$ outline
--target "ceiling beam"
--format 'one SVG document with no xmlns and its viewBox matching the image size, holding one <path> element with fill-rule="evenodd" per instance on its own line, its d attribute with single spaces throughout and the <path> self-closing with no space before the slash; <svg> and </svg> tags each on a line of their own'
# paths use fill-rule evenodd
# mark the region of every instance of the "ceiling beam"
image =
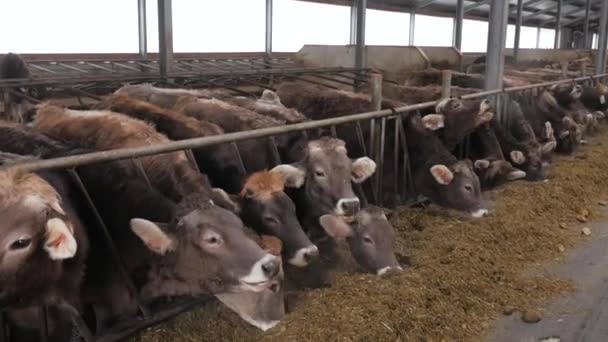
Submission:
<svg viewBox="0 0 608 342">
<path fill-rule="evenodd" d="M 415 5 L 416 9 L 418 9 L 426 7 L 437 1 L 438 0 L 423 0 L 421 1 L 416 3 Z"/>
<path fill-rule="evenodd" d="M 580 12 L 584 12 L 586 10 L 586 6 L 581 7 L 577 6 L 575 6 L 577 8 L 575 9 L 563 14 L 564 17 L 573 16 L 573 14 Z M 549 23 L 552 23 L 556 21 L 556 18 L 552 18 L 540 22 L 538 25 L 543 26 Z M 592 6 L 591 12 L 599 12 L 600 8 L 595 8 L 595 10 Z M 578 16 L 575 16 L 576 18 L 572 20 L 584 20 L 584 15 L 582 18 Z M 596 1 L 595 0 L 591 0 L 591 6 L 595 5 Z M 567 22 L 566 24 L 562 24 L 561 26 L 564 26 L 568 24 Z M 568 5 L 570 6 L 574 6 L 575 5 Z"/>
<path fill-rule="evenodd" d="M 482 0 L 470 5 L 469 5 L 464 8 L 464 13 L 466 13 L 472 10 L 481 6 L 489 3 L 491 1 L 489 0 Z"/>
</svg>

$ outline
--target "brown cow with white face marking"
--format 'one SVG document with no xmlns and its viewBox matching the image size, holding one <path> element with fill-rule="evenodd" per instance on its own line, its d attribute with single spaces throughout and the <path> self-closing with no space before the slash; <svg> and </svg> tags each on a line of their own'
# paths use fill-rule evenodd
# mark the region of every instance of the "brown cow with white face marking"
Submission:
<svg viewBox="0 0 608 342">
<path fill-rule="evenodd" d="M 481 194 L 479 179 L 473 170 L 473 163 L 469 160 L 457 160 L 445 147 L 434 132 L 427 128 L 419 116 L 412 116 L 405 123 L 411 166 L 417 191 L 439 205 L 468 213 L 475 217 L 485 216 L 488 212 Z"/>
<path fill-rule="evenodd" d="M 242 190 L 235 200 L 240 215 L 244 222 L 259 233 L 278 237 L 282 241 L 283 249 L 283 255 L 289 264 L 300 267 L 308 265 L 310 261 L 318 256 L 318 248 L 312 243 L 304 232 L 297 217 L 296 207 L 291 199 L 284 191 L 285 181 L 282 175 L 276 172 L 268 171 L 261 171 L 253 174 L 248 177 Z"/>
<path fill-rule="evenodd" d="M 109 228 L 113 239 L 130 274 L 134 274 L 134 281 L 144 299 L 153 299 L 171 296 L 195 296 L 209 294 L 252 292 L 261 292 L 280 286 L 281 274 L 281 259 L 264 252 L 257 243 L 249 237 L 240 219 L 231 212 L 213 204 L 209 197 L 202 193 L 191 194 L 176 204 L 140 180 L 128 177 L 123 170 L 111 164 L 79 167 L 79 173 L 103 219 Z M 132 297 L 121 284 L 116 268 L 107 262 L 108 247 L 100 243 L 94 250 L 88 266 L 91 272 L 87 280 L 87 299 L 98 307 L 100 319 L 109 325 L 119 315 L 135 314 L 137 308 Z"/>
<path fill-rule="evenodd" d="M 391 270 L 402 270 L 395 256 L 393 247 L 395 236 L 395 232 L 393 227 L 388 220 L 382 208 L 371 206 L 361 210 L 355 217 L 354 220 L 346 220 L 342 217 L 334 215 L 324 215 L 319 218 L 319 223 L 331 237 L 338 240 L 346 239 L 349 245 L 352 254 L 357 262 L 365 271 L 376 274 L 382 275 Z"/>
<path fill-rule="evenodd" d="M 79 302 L 79 289 L 84 268 L 84 261 L 88 248 L 88 241 L 82 224 L 79 217 L 70 201 L 70 195 L 67 181 L 58 174 L 46 173 L 43 177 L 36 174 L 7 170 L 0 172 L 0 238 L 0 307 L 23 306 L 64 302 L 77 306 Z M 3 153 L 0 157 L 3 161 L 17 158 Z"/>
<path fill-rule="evenodd" d="M 41 172 L 37 174 L 13 170 L 0 170 L 0 310 L 4 311 L 11 327 L 12 337 L 16 341 L 38 341 L 42 320 L 36 315 L 39 311 L 38 306 L 45 305 L 70 305 L 76 308 L 81 308 L 80 293 L 88 250 L 88 239 L 76 205 L 80 200 L 70 187 L 70 181 L 60 172 Z M 56 340 L 65 339 L 71 335 L 71 325 L 66 317 L 52 307 L 49 311 L 49 338 Z M 8 153 L 0 152 L 0 164 L 5 166 L 21 161 L 23 157 Z"/>
</svg>

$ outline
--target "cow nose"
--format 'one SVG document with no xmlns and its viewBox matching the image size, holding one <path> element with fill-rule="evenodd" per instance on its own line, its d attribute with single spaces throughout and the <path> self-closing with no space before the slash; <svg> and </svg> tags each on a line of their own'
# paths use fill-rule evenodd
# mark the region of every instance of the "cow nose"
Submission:
<svg viewBox="0 0 608 342">
<path fill-rule="evenodd" d="M 341 211 L 345 214 L 344 215 L 350 216 L 354 215 L 359 211 L 360 207 L 360 202 L 358 198 L 353 198 L 355 199 L 345 199 L 341 200 L 340 207 Z"/>
<path fill-rule="evenodd" d="M 397 266 L 395 267 L 387 266 L 389 267 L 385 267 L 377 271 L 377 275 L 380 276 L 392 271 L 401 271 L 403 270 L 401 266 Z"/>
<path fill-rule="evenodd" d="M 272 258 L 261 265 L 262 271 L 263 271 L 265 276 L 269 278 L 273 278 L 279 271 L 280 266 L 280 262 L 278 258 Z"/>
<path fill-rule="evenodd" d="M 306 262 L 309 262 L 319 256 L 319 251 L 317 247 L 318 246 L 314 246 L 308 250 L 304 253 L 304 258 Z"/>
</svg>

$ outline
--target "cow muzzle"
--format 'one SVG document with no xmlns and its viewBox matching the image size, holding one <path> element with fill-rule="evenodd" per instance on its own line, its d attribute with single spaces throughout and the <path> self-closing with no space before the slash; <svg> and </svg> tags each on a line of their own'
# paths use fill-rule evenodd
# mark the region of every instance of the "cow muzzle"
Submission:
<svg viewBox="0 0 608 342">
<path fill-rule="evenodd" d="M 339 200 L 335 209 L 335 213 L 340 216 L 347 216 L 347 217 L 356 215 L 360 209 L 360 200 L 355 197 L 353 198 L 344 198 Z"/>
<path fill-rule="evenodd" d="M 319 251 L 316 245 L 312 245 L 307 247 L 299 249 L 294 256 L 290 259 L 288 261 L 289 264 L 298 267 L 304 267 L 308 265 L 313 260 L 319 256 Z"/>
<path fill-rule="evenodd" d="M 255 263 L 248 274 L 240 279 L 241 289 L 247 291 L 260 292 L 272 286 L 273 285 L 273 281 L 281 271 L 281 259 L 271 254 L 267 254 Z"/>
<path fill-rule="evenodd" d="M 487 216 L 489 213 L 490 212 L 486 209 L 478 209 L 478 210 L 471 212 L 471 216 L 475 218 L 479 218 Z"/>
<path fill-rule="evenodd" d="M 387 266 L 389 267 L 385 267 L 378 270 L 377 273 L 378 276 L 382 276 L 390 272 L 397 271 L 401 271 L 403 270 L 401 266 Z"/>
</svg>

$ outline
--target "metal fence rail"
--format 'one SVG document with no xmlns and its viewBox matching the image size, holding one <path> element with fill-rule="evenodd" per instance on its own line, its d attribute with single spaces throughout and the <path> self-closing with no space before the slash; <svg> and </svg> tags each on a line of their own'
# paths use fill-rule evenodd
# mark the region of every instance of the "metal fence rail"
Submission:
<svg viewBox="0 0 608 342">
<path fill-rule="evenodd" d="M 111 246 L 113 260 L 122 271 L 123 281 L 132 292 L 136 291 L 111 237 L 106 228 L 104 223 L 78 175 L 77 168 L 84 165 L 128 159 L 133 160 L 137 166 L 138 158 L 152 155 L 189 150 L 221 144 L 232 144 L 238 153 L 238 142 L 251 139 L 258 139 L 262 142 L 271 144 L 272 150 L 276 152 L 275 136 L 293 132 L 301 132 L 307 136 L 309 132 L 322 129 L 327 130 L 334 136 L 340 138 L 338 128 L 346 127 L 354 130 L 360 150 L 378 163 L 378 170 L 371 182 L 363 184 L 372 190 L 364 191 L 360 188 L 355 189 L 362 198 L 363 204 L 368 201 L 366 194 L 372 195 L 370 202 L 382 205 L 384 196 L 382 187 L 383 179 L 383 170 L 393 170 L 393 189 L 397 205 L 410 202 L 415 194 L 415 185 L 412 179 L 407 148 L 407 139 L 402 122 L 407 115 L 415 115 L 422 110 L 435 106 L 439 101 L 432 101 L 423 103 L 403 106 L 392 109 L 374 111 L 321 120 L 220 135 L 176 141 L 149 146 L 95 152 L 52 159 L 29 161 L 17 164 L 0 166 L 0 172 L 10 169 L 15 169 L 32 172 L 53 169 L 66 169 L 78 185 L 95 217 L 98 227 L 103 234 L 105 242 Z M 65 307 L 74 316 L 74 322 L 86 342 L 99 341 L 107 342 L 119 340 L 143 328 L 161 321 L 205 302 L 209 299 L 199 299 L 192 301 L 178 302 L 155 312 L 139 299 L 140 316 L 126 322 L 101 335 L 95 336 L 73 308 Z M 538 94 L 541 90 L 557 84 L 576 82 L 590 82 L 598 78 L 606 78 L 608 74 L 594 76 L 488 91 L 462 96 L 463 99 L 490 97 L 503 99 L 502 103 L 515 93 L 525 95 Z M 365 141 L 365 132 L 363 125 L 369 128 L 368 146 Z M 385 157 L 392 157 L 392 165 L 385 165 Z M 4 334 L 0 328 L 0 342 L 6 341 Z M 281 161 L 277 151 L 274 160 L 278 165 Z M 242 172 L 246 172 L 246 168 L 241 158 Z M 147 178 L 145 170 L 141 169 L 142 178 Z M 497 112 L 504 111 L 503 107 L 498 107 Z M 360 77 L 355 72 L 353 78 Z M 191 163 L 196 164 L 191 157 Z"/>
</svg>

